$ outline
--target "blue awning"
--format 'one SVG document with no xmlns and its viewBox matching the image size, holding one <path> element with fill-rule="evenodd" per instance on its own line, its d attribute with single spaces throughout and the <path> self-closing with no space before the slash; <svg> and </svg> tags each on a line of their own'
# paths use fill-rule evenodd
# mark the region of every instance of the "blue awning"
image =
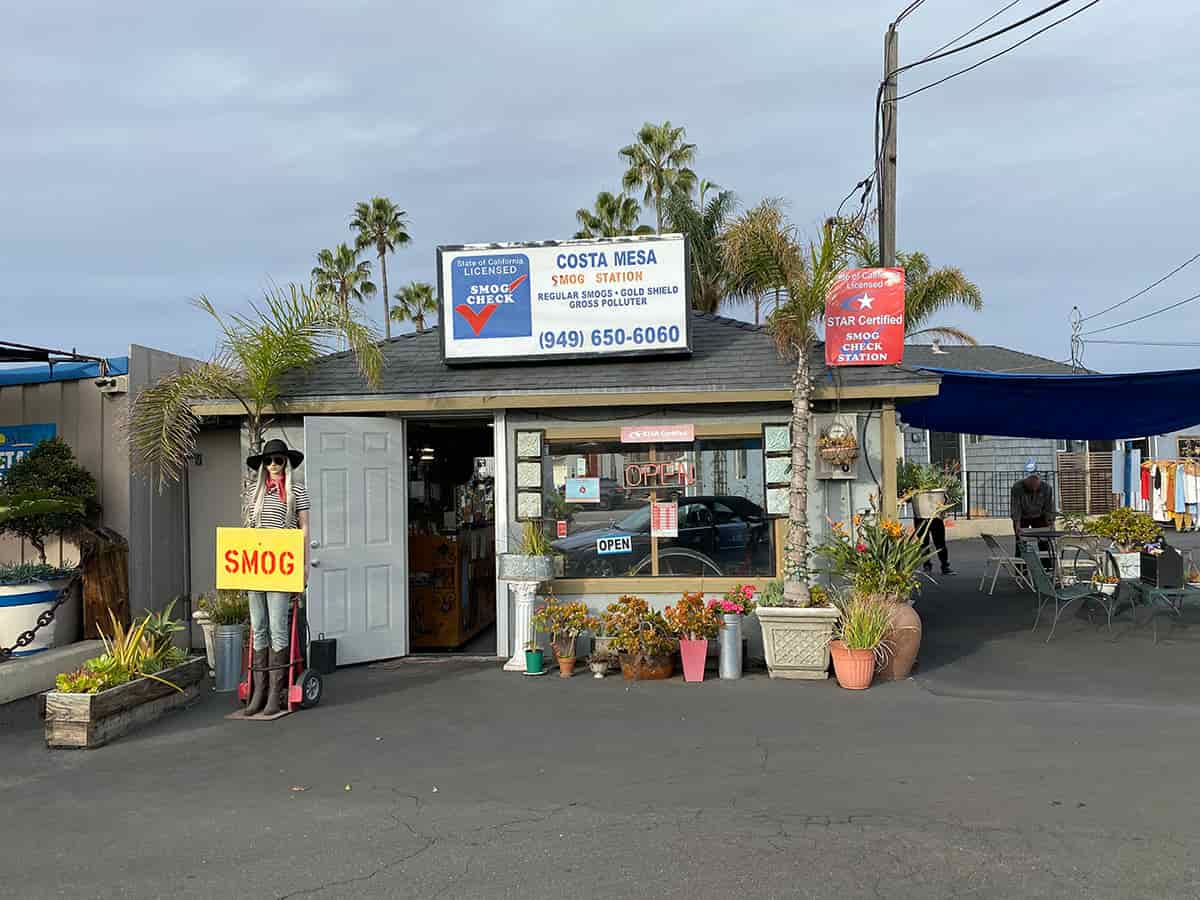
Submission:
<svg viewBox="0 0 1200 900">
<path fill-rule="evenodd" d="M 1009 374 L 927 368 L 942 377 L 938 396 L 912 401 L 898 407 L 902 420 L 915 427 L 955 433 L 1057 439 L 1093 440 L 1131 438 L 1168 433 L 1200 423 L 1200 369 L 1112 375 L 1093 374 L 1045 375 Z"/>
<path fill-rule="evenodd" d="M 100 363 L 92 361 L 72 361 L 70 362 L 39 363 L 27 365 L 0 366 L 0 386 L 91 379 L 100 377 Z M 108 375 L 112 376 L 128 374 L 129 366 L 128 356 L 107 358 Z"/>
</svg>

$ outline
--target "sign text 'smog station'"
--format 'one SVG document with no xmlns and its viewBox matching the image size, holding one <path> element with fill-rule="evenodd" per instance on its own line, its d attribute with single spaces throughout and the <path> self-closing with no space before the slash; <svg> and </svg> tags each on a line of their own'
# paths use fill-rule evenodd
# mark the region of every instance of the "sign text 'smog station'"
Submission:
<svg viewBox="0 0 1200 900">
<path fill-rule="evenodd" d="M 438 248 L 438 271 L 444 357 L 446 364 L 492 361 L 690 352 L 690 308 L 686 242 L 682 234 L 592 242 L 576 241 L 541 244 L 472 245 Z"/>
</svg>

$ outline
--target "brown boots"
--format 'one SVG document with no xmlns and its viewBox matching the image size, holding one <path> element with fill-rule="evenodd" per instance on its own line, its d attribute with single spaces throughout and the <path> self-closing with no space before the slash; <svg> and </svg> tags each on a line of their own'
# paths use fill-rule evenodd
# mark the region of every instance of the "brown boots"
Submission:
<svg viewBox="0 0 1200 900">
<path fill-rule="evenodd" d="M 268 673 L 264 671 L 268 663 L 268 649 L 253 651 L 252 662 L 252 670 L 249 674 L 252 692 L 251 696 L 242 714 L 247 717 L 256 715 L 262 711 L 267 700 L 267 687 Z"/>
<path fill-rule="evenodd" d="M 284 695 L 286 691 L 287 675 L 288 649 L 279 651 L 271 650 L 270 657 L 269 687 L 266 705 L 262 712 L 264 716 L 276 715 L 286 706 L 286 699 Z"/>
</svg>

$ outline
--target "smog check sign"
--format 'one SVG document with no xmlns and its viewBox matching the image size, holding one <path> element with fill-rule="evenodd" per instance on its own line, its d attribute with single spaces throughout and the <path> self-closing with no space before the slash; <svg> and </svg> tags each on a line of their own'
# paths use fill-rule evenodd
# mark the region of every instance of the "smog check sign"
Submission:
<svg viewBox="0 0 1200 900">
<path fill-rule="evenodd" d="M 216 587 L 221 590 L 248 590 L 298 593 L 304 591 L 304 543 L 302 530 L 295 529 L 217 528 Z"/>
</svg>

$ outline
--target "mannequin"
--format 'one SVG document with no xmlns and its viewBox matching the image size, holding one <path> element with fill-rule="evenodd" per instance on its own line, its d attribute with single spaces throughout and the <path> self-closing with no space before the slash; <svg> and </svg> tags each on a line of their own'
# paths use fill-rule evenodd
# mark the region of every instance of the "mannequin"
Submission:
<svg viewBox="0 0 1200 900">
<path fill-rule="evenodd" d="M 293 471 L 303 463 L 303 453 L 287 447 L 284 441 L 276 439 L 268 442 L 261 453 L 249 456 L 245 462 L 254 475 L 247 483 L 243 499 L 243 521 L 247 528 L 298 528 L 303 531 L 305 552 L 304 568 L 306 584 L 308 568 L 309 501 L 305 486 L 293 480 Z M 272 716 L 284 709 L 289 643 L 288 622 L 291 594 L 283 592 L 248 591 L 252 636 L 251 695 L 243 716 Z"/>
</svg>

